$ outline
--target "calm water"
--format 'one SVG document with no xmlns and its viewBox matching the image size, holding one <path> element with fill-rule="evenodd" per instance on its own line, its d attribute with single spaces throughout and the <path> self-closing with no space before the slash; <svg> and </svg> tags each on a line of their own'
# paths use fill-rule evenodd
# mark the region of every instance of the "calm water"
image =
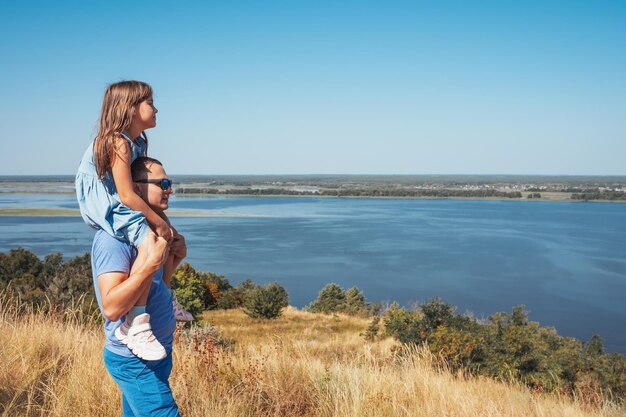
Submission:
<svg viewBox="0 0 626 417">
<path fill-rule="evenodd" d="M 358 286 L 370 301 L 397 301 L 406 306 L 437 296 L 479 317 L 486 317 L 498 311 L 509 311 L 513 305 L 526 304 L 531 320 L 556 327 L 560 334 L 587 340 L 595 332 L 605 338 L 607 350 L 626 352 L 626 206 L 621 204 L 508 201 L 276 198 L 236 198 L 176 197 L 170 207 L 177 210 L 198 209 L 260 216 L 250 217 L 174 218 L 174 225 L 187 237 L 190 262 L 198 269 L 223 274 L 234 284 L 246 278 L 262 283 L 276 281 L 289 290 L 291 304 L 301 307 L 312 301 L 325 283 L 335 282 L 345 287 Z M 0 217 L 0 252 L 22 245 L 41 255 L 57 251 L 72 256 L 89 251 L 93 232 L 78 218 L 46 217 Z M 0 194 L 0 207 L 44 207 L 77 208 L 73 196 Z"/>
</svg>

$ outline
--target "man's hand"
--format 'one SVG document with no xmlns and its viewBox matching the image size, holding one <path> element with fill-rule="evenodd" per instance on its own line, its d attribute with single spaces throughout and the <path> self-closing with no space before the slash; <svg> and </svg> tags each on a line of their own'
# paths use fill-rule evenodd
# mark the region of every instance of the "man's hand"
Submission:
<svg viewBox="0 0 626 417">
<path fill-rule="evenodd" d="M 153 232 L 149 231 L 141 245 L 141 249 L 138 254 L 145 256 L 145 260 L 146 264 L 153 265 L 156 269 L 160 268 L 168 257 L 168 243 L 162 236 L 156 236 Z"/>
<path fill-rule="evenodd" d="M 149 290 L 153 276 L 168 258 L 168 243 L 162 237 L 158 237 L 150 230 L 141 244 L 136 258 L 131 267 L 130 273 L 120 272 L 110 272 L 99 275 L 98 280 L 104 315 L 111 321 L 116 321 L 133 307 L 145 292 Z"/>
</svg>

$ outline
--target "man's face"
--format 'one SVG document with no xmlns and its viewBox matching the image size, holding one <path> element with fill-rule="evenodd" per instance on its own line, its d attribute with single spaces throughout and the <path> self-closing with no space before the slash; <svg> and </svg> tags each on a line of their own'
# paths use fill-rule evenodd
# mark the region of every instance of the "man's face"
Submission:
<svg viewBox="0 0 626 417">
<path fill-rule="evenodd" d="M 157 212 L 161 212 L 167 210 L 169 205 L 169 197 L 173 192 L 172 188 L 163 191 L 159 183 L 135 183 L 137 193 L 148 205 L 152 209 Z M 149 171 L 145 179 L 154 180 L 168 179 L 169 178 L 161 165 L 154 163 L 152 163 L 147 166 Z"/>
</svg>

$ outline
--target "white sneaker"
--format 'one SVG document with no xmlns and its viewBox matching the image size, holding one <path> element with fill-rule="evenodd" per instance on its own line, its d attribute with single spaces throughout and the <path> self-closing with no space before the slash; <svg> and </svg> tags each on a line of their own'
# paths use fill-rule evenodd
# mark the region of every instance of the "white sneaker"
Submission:
<svg viewBox="0 0 626 417">
<path fill-rule="evenodd" d="M 183 309 L 181 305 L 178 302 L 175 294 L 173 290 L 172 292 L 172 299 L 174 314 L 176 321 L 187 322 L 193 321 L 194 319 L 191 313 L 190 313 Z"/>
<path fill-rule="evenodd" d="M 150 321 L 150 315 L 146 312 L 135 317 L 130 326 L 126 320 L 115 332 L 115 336 L 121 341 L 138 357 L 145 360 L 160 360 L 167 356 L 165 349 L 154 336 L 151 329 Z"/>
<path fill-rule="evenodd" d="M 127 344 L 128 331 L 130 328 L 130 324 L 129 322 L 125 320 L 122 324 L 122 325 L 115 329 L 114 335 L 115 335 L 118 340 L 125 344 Z"/>
</svg>

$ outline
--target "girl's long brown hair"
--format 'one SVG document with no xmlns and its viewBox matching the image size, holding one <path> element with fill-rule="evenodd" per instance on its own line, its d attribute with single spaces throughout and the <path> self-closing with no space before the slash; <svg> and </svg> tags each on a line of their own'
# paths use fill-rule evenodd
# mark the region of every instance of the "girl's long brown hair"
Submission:
<svg viewBox="0 0 626 417">
<path fill-rule="evenodd" d="M 99 178 L 103 178 L 112 165 L 116 140 L 122 132 L 129 129 L 135 112 L 135 106 L 153 96 L 153 91 L 151 86 L 146 83 L 139 81 L 121 81 L 108 86 L 105 92 L 102 106 L 98 133 L 93 148 L 96 170 Z M 147 137 L 144 131 L 141 136 L 145 139 L 147 147 Z"/>
</svg>

